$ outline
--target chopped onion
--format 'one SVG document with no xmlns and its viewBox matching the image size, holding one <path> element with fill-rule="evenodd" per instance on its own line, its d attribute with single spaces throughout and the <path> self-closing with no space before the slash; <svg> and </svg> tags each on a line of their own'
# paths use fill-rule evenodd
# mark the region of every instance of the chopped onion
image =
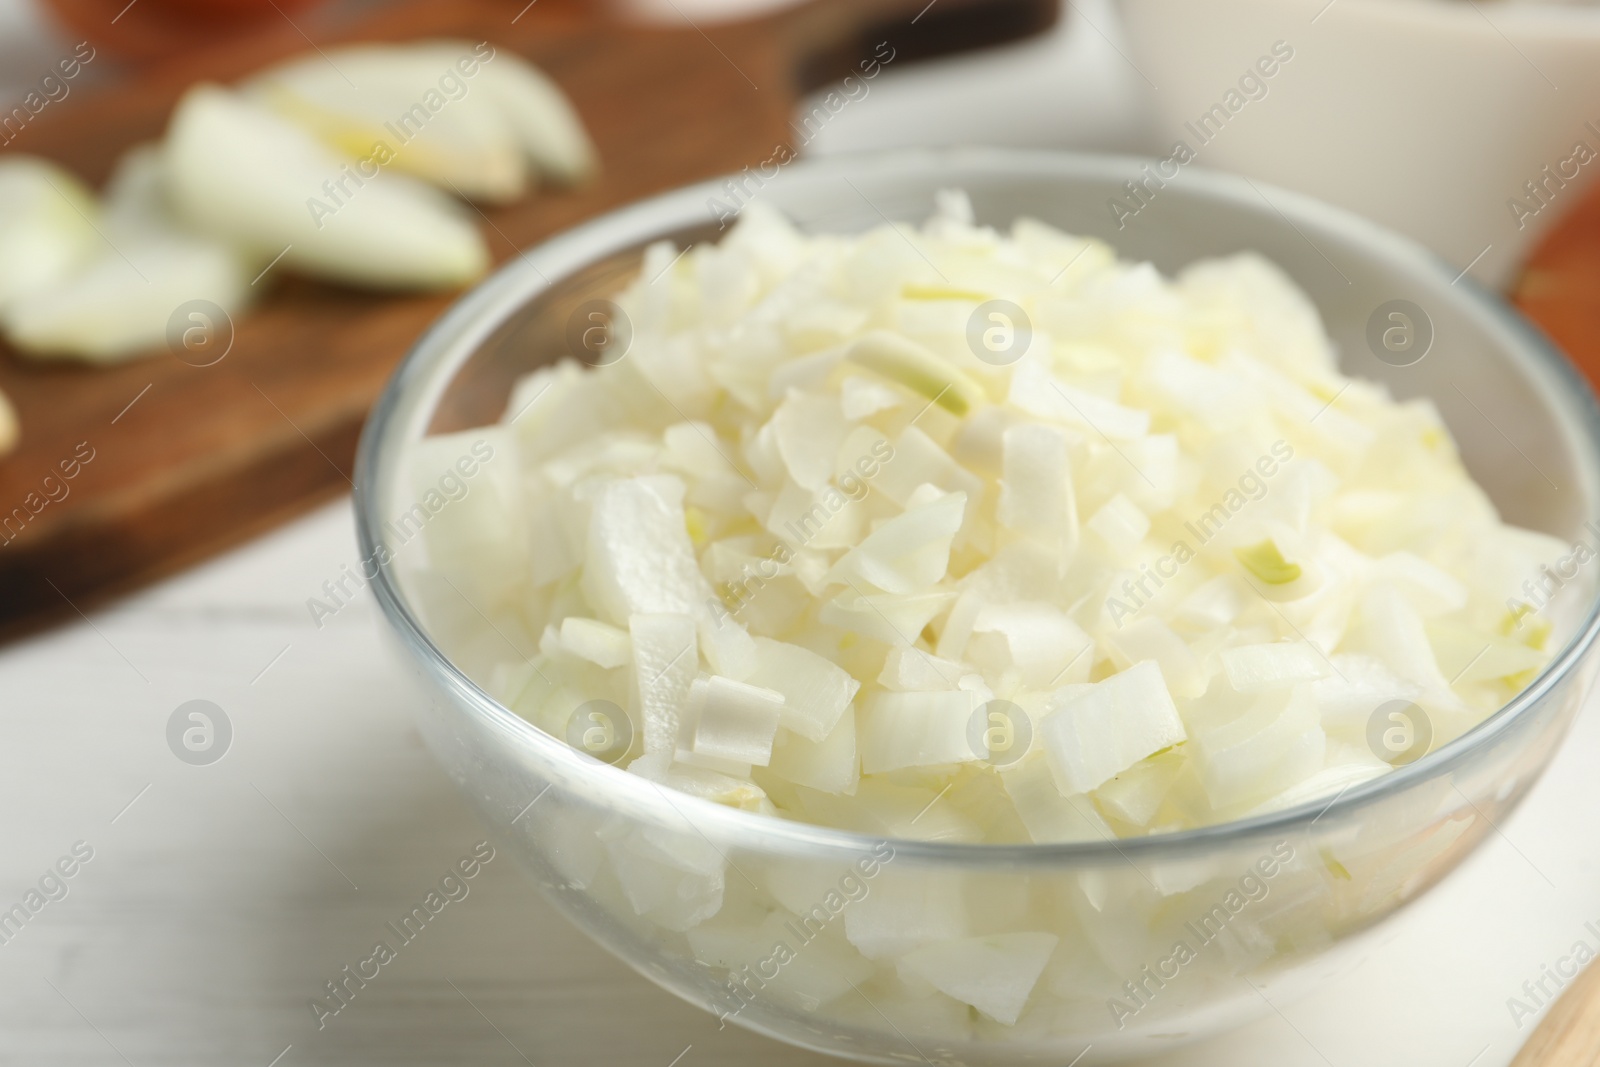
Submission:
<svg viewBox="0 0 1600 1067">
<path fill-rule="evenodd" d="M 502 426 L 431 439 L 417 455 L 417 492 L 479 436 L 496 459 L 426 527 L 426 551 L 404 557 L 442 644 L 516 711 L 555 734 L 587 699 L 618 702 L 638 731 L 622 765 L 659 783 L 749 810 L 887 835 L 957 841 L 1092 841 L 1211 824 L 1327 795 L 1390 769 L 1368 746 L 1369 721 L 1390 701 L 1416 703 L 1441 744 L 1496 710 L 1548 661 L 1552 620 L 1526 592 L 1568 546 L 1503 524 L 1464 470 L 1436 409 L 1342 377 L 1315 308 L 1276 267 L 1250 254 L 1196 264 L 1174 279 L 1030 219 L 1006 234 L 974 225 L 966 198 L 950 193 L 920 233 L 881 228 L 857 237 L 805 236 L 757 199 L 719 245 L 651 247 L 638 277 L 617 299 L 635 327 L 627 357 L 607 367 L 545 366 L 515 384 Z M 963 923 L 879 911 L 899 898 L 878 885 L 850 914 L 850 942 L 870 959 L 931 948 L 896 973 L 922 996 L 1011 1020 L 1029 996 L 1038 944 L 993 945 Z M 995 298 L 1023 307 L 1032 333 L 1009 364 L 968 343 L 968 320 Z M 662 921 L 681 922 L 712 888 L 693 882 Z M 1183 892 L 1205 873 L 1161 872 L 1158 893 Z M 1091 911 L 1119 906 L 1101 886 L 1084 885 Z"/>
<path fill-rule="evenodd" d="M 1045 932 L 1018 932 L 985 937 L 942 941 L 911 951 L 899 963 L 900 968 L 926 980 L 941 992 L 971 1006 L 1000 1023 L 1015 1024 L 1059 938 Z"/>
<path fill-rule="evenodd" d="M 696 678 L 691 684 L 680 728 L 679 755 L 682 759 L 684 748 L 693 756 L 743 766 L 743 774 L 748 776 L 750 766 L 767 766 L 784 701 L 783 694 L 718 676 Z"/>
<path fill-rule="evenodd" d="M 1043 726 L 1045 749 L 1058 786 L 1065 796 L 1088 792 L 1149 755 L 1186 740 L 1184 726 L 1155 662 L 1146 661 L 1079 692 L 1064 691 L 1064 697 L 1050 710 Z"/>
<path fill-rule="evenodd" d="M 573 654 L 605 668 L 619 667 L 628 662 L 631 654 L 629 637 L 626 631 L 595 620 L 570 615 L 562 621 L 559 632 L 561 643 L 565 649 Z"/>
</svg>

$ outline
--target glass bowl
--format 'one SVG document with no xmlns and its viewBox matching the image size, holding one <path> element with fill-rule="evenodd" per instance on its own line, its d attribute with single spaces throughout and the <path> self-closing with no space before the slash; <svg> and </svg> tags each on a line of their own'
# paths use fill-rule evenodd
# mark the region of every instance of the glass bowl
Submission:
<svg viewBox="0 0 1600 1067">
<path fill-rule="evenodd" d="M 1522 694 L 1469 733 L 1380 778 L 1274 814 L 1167 835 L 1061 844 L 993 845 L 882 839 L 763 816 L 665 790 L 547 734 L 490 696 L 489 665 L 528 656 L 533 638 L 493 619 L 496 588 L 442 590 L 426 581 L 424 523 L 435 506 L 411 478 L 410 460 L 428 437 L 497 421 L 516 377 L 568 353 L 568 333 L 589 302 L 622 288 L 651 242 L 712 240 L 734 186 L 714 180 L 615 211 L 531 249 L 459 301 L 419 341 L 391 380 L 361 439 L 356 490 L 360 543 L 401 658 L 428 696 L 421 730 L 444 767 L 545 894 L 569 919 L 648 978 L 720 1017 L 791 1043 L 863 1061 L 968 1064 L 1108 1062 L 1169 1048 L 1268 1012 L 1339 966 L 1368 929 L 1425 893 L 1493 831 L 1546 767 L 1585 693 L 1599 617 L 1588 567 L 1568 583 L 1583 586 L 1552 662 Z M 1254 249 L 1280 264 L 1317 303 L 1349 373 L 1384 381 L 1398 397 L 1431 396 L 1458 440 L 1465 463 L 1510 520 L 1573 541 L 1600 512 L 1600 416 L 1586 383 L 1514 313 L 1407 240 L 1303 197 L 1196 169 L 1165 185 L 1123 228 L 1107 203 L 1143 177 L 1146 160 L 972 149 L 794 163 L 775 177 L 744 174 L 740 196 L 760 196 L 809 230 L 848 232 L 927 215 L 940 188 L 965 188 L 981 221 L 1004 226 L 1021 214 L 1113 243 L 1120 253 L 1172 272 L 1198 258 Z M 1410 300 L 1433 329 L 1431 357 L 1401 368 L 1368 348 L 1368 322 L 1391 300 Z M 896 966 L 912 950 L 954 966 L 968 983 L 960 1001 Z M 430 623 L 478 629 L 453 662 L 436 641 Z"/>
</svg>

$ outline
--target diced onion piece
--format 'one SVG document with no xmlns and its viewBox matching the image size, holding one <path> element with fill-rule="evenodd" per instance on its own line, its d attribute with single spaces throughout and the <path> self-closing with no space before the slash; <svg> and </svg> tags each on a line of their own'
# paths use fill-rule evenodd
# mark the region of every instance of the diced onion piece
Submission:
<svg viewBox="0 0 1600 1067">
<path fill-rule="evenodd" d="M 1077 543 L 1078 521 L 1071 470 L 1068 461 L 1068 442 L 1065 433 L 1056 427 L 1027 423 L 1009 427 L 1002 433 L 1003 483 L 997 518 L 1002 525 L 1064 551 L 1069 550 Z"/>
<path fill-rule="evenodd" d="M 1146 362 L 1142 379 L 1144 386 L 1156 393 L 1170 406 L 1207 426 L 1219 429 L 1238 424 L 1263 404 L 1259 392 L 1241 377 L 1177 351 L 1165 349 L 1153 354 Z"/>
<path fill-rule="evenodd" d="M 809 1013 L 850 991 L 868 978 L 875 968 L 836 933 L 823 929 L 834 917 L 820 902 L 833 885 L 825 885 L 796 904 L 798 920 L 781 911 L 768 914 L 757 923 L 740 914 L 730 916 L 725 912 L 687 932 L 687 938 L 697 960 L 735 972 L 760 967 L 776 943 L 792 944 L 795 928 L 806 929 L 805 951 L 790 956 L 772 978 L 763 978 L 762 995 Z"/>
<path fill-rule="evenodd" d="M 969 929 L 961 879 L 945 873 L 928 871 L 905 872 L 886 868 L 874 881 L 870 892 L 844 910 L 845 937 L 869 960 L 893 959 L 926 944 L 967 936 Z"/>
<path fill-rule="evenodd" d="M 867 700 L 858 736 L 863 772 L 873 774 L 911 767 L 932 767 L 986 759 L 988 750 L 981 745 L 982 731 L 977 732 L 982 751 L 975 751 L 971 727 L 974 715 L 982 702 L 974 693 L 962 691 L 906 693 L 879 693 Z"/>
<path fill-rule="evenodd" d="M 664 772 L 677 750 L 681 721 L 698 667 L 697 638 L 694 620 L 682 614 L 633 615 L 628 622 L 634 669 L 634 685 L 640 701 L 644 734 L 644 764 L 637 769 Z"/>
<path fill-rule="evenodd" d="M 1186 740 L 1187 736 L 1157 664 L 1148 660 L 1051 705 L 1041 726 L 1044 747 L 1059 790 L 1065 795 L 1088 792 L 1153 753 Z"/>
<path fill-rule="evenodd" d="M 747 680 L 754 685 L 778 692 L 784 696 L 780 725 L 813 742 L 820 742 L 831 735 L 848 710 L 860 684 L 839 666 L 803 647 L 766 638 L 756 638 L 756 667 Z"/>
<path fill-rule="evenodd" d="M 1325 727 L 1331 732 L 1336 732 L 1365 744 L 1365 731 L 1372 712 L 1382 704 L 1394 701 L 1414 702 L 1426 698 L 1422 687 L 1397 675 L 1380 658 L 1364 655 L 1339 654 L 1332 658 L 1338 671 L 1312 684 L 1312 692 Z"/>
<path fill-rule="evenodd" d="M 1112 553 L 1114 558 L 1125 559 L 1132 555 L 1148 533 L 1151 525 L 1148 516 L 1123 494 L 1119 493 L 1106 502 L 1084 525 L 1097 535 L 1103 545 Z"/>
<path fill-rule="evenodd" d="M 689 536 L 683 502 L 684 482 L 673 475 L 651 475 L 606 482 L 598 489 L 592 502 L 582 587 L 587 600 L 603 616 L 619 624 L 635 614 L 671 613 L 690 616 L 698 623 L 704 654 L 714 670 L 729 677 L 744 678 L 755 665 L 752 639 L 740 623 L 728 617 L 700 568 Z"/>
<path fill-rule="evenodd" d="M 1202 663 L 1187 643 L 1158 617 L 1145 617 L 1107 635 L 1106 643 L 1121 667 L 1127 667 L 1146 659 L 1156 663 L 1172 694 L 1180 699 L 1197 698 L 1206 691 L 1208 679 Z"/>
<path fill-rule="evenodd" d="M 1174 609 L 1174 620 L 1198 628 L 1211 629 L 1228 626 L 1236 620 L 1245 606 L 1245 597 L 1254 597 L 1233 574 L 1222 574 L 1208 580 L 1186 596 Z"/>
<path fill-rule="evenodd" d="M 685 484 L 675 476 L 659 475 L 617 480 L 600 487 L 592 502 L 583 584 L 587 599 L 611 621 L 621 623 L 633 614 L 670 613 L 699 616 L 711 600 L 712 592 L 700 569 L 687 531 L 682 500 Z"/>
<path fill-rule="evenodd" d="M 857 420 L 866 418 L 878 412 L 895 408 L 906 402 L 904 395 L 870 377 L 863 375 L 849 375 L 841 383 L 841 410 L 847 419 Z"/>
<path fill-rule="evenodd" d="M 945 590 L 902 595 L 882 594 L 843 593 L 823 603 L 818 616 L 821 622 L 837 626 L 890 645 L 907 646 L 913 644 L 924 628 L 955 596 Z"/>
<path fill-rule="evenodd" d="M 1100 786 L 1093 794 L 1098 804 L 1110 815 L 1133 826 L 1148 826 L 1156 816 L 1160 806 L 1184 767 L 1187 755 L 1175 747 L 1145 759 Z"/>
<path fill-rule="evenodd" d="M 1010 604 L 986 606 L 979 611 L 973 625 L 974 635 L 993 634 L 1003 649 L 1004 665 L 1017 668 L 1024 685 L 1047 690 L 1061 683 L 1087 680 L 1092 665 L 1090 661 L 1094 642 L 1068 615 L 1052 605 L 1039 602 L 1019 602 Z"/>
<path fill-rule="evenodd" d="M 985 401 L 982 387 L 964 373 L 919 344 L 901 335 L 885 330 L 874 330 L 855 342 L 848 351 L 847 358 L 852 362 L 903 386 L 959 417 L 967 414 Z"/>
<path fill-rule="evenodd" d="M 736 475 L 736 471 L 718 445 L 715 429 L 705 422 L 693 421 L 680 423 L 667 427 L 662 434 L 662 441 L 668 451 L 664 461 L 686 474 L 702 479 L 715 478 L 724 475 Z"/>
<path fill-rule="evenodd" d="M 814 492 L 803 488 L 793 481 L 786 481 L 766 514 L 765 524 L 769 531 L 800 548 L 823 550 L 849 548 L 860 540 L 864 514 L 857 501 L 844 497 L 840 491 L 829 486 L 821 492 Z"/>
<path fill-rule="evenodd" d="M 1324 654 L 1309 642 L 1299 641 L 1249 645 L 1223 649 L 1219 655 L 1230 685 L 1237 691 L 1244 692 L 1317 680 L 1328 677 L 1332 672 L 1330 663 Z"/>
<path fill-rule="evenodd" d="M 911 497 L 922 485 L 931 484 L 944 490 L 965 492 L 970 501 L 980 500 L 984 487 L 983 480 L 956 462 L 924 432 L 912 424 L 901 433 L 890 449 L 880 433 L 867 427 L 858 428 L 857 433 L 864 446 L 844 453 L 857 457 L 869 455 L 881 461 L 872 475 L 871 486 L 902 507 L 906 507 Z"/>
<path fill-rule="evenodd" d="M 1063 796 L 1057 785 L 1047 757 L 1040 752 L 1026 756 L 1014 766 L 1000 772 L 1003 785 L 1030 837 L 1036 843 L 1113 840 L 1116 835 L 1086 795 Z"/>
<path fill-rule="evenodd" d="M 1330 575 L 1338 574 L 1344 562 L 1337 546 L 1322 549 L 1319 559 L 1309 542 L 1281 523 L 1268 523 L 1273 533 L 1261 541 L 1235 546 L 1232 554 L 1242 567 L 1243 575 L 1257 594 L 1268 601 L 1286 603 L 1305 600 L 1323 589 Z M 1346 596 L 1351 590 L 1346 586 L 1340 591 Z M 1303 504 L 1309 507 L 1309 498 L 1304 498 Z"/>
<path fill-rule="evenodd" d="M 792 390 L 774 414 L 771 421 L 779 454 L 794 482 L 805 489 L 816 491 L 828 485 L 834 474 L 834 457 L 849 430 L 837 400 L 829 396 Z"/>
<path fill-rule="evenodd" d="M 486 612 L 513 599 L 528 572 L 527 535 L 522 506 L 523 494 L 511 431 L 499 425 L 426 438 L 412 454 L 410 486 L 414 503 L 390 519 L 390 529 L 406 542 L 421 533 L 429 561 L 476 610 Z"/>
<path fill-rule="evenodd" d="M 958 687 L 959 680 L 968 673 L 963 663 L 943 659 L 931 653 L 912 647 L 897 647 L 890 650 L 877 680 L 879 685 L 889 690 L 904 692 L 949 690 Z"/>
<path fill-rule="evenodd" d="M 979 838 L 978 828 L 952 804 L 943 803 L 950 795 L 941 798 L 938 791 L 927 787 L 896 785 L 885 776 L 865 776 L 855 790 L 853 801 L 866 816 L 861 829 L 882 836 L 934 841 L 971 841 Z"/>
<path fill-rule="evenodd" d="M 1018 932 L 940 942 L 909 952 L 899 963 L 901 970 L 919 976 L 944 993 L 971 1006 L 998 1022 L 1009 1025 L 1017 1021 L 1059 938 L 1046 932 Z"/>
<path fill-rule="evenodd" d="M 567 493 L 551 489 L 543 491 L 525 483 L 523 508 L 531 549 L 528 554 L 529 578 L 535 588 L 550 585 L 578 569 L 583 563 L 584 546 L 573 530 L 572 503 Z"/>
<path fill-rule="evenodd" d="M 1265 691 L 1246 711 L 1231 720 L 1196 732 L 1193 744 L 1196 762 L 1208 797 L 1216 808 L 1224 809 L 1271 796 L 1310 776 L 1323 765 L 1326 742 L 1312 691 L 1306 684 L 1287 689 Z"/>
<path fill-rule="evenodd" d="M 1409 552 L 1397 551 L 1380 558 L 1371 569 L 1374 578 L 1392 582 L 1398 587 L 1419 614 L 1426 618 L 1433 618 L 1459 611 L 1467 606 L 1469 594 L 1466 585 L 1442 569 Z"/>
<path fill-rule="evenodd" d="M 1018 364 L 1012 378 L 1009 396 L 1010 403 L 1029 414 L 1074 426 L 1112 440 L 1134 440 L 1144 437 L 1149 432 L 1150 416 L 1147 411 L 1127 407 L 1057 380 L 1039 361 L 1025 360 Z"/>
<path fill-rule="evenodd" d="M 1351 647 L 1379 658 L 1401 677 L 1439 695 L 1449 694 L 1450 684 L 1439 667 L 1423 621 L 1402 594 L 1390 586 L 1376 586 L 1370 589 L 1360 605 L 1357 625 L 1353 629 Z"/>
<path fill-rule="evenodd" d="M 1250 815 L 1266 814 L 1324 797 L 1341 795 L 1352 788 L 1386 773 L 1391 768 L 1375 757 L 1367 760 L 1336 763 L 1314 773 L 1251 810 Z"/>
<path fill-rule="evenodd" d="M 1519 641 L 1499 636 L 1484 637 L 1481 633 L 1458 624 L 1435 622 L 1425 628 L 1441 672 L 1455 685 L 1510 678 L 1538 669 L 1548 660 L 1544 653 Z"/>
<path fill-rule="evenodd" d="M 951 545 L 961 525 L 966 506 L 966 494 L 958 492 L 945 494 L 885 522 L 839 560 L 829 575 L 830 580 L 848 582 L 854 576 L 888 593 L 908 594 L 926 589 L 942 580 L 948 567 Z"/>
<path fill-rule="evenodd" d="M 625 830 L 604 839 L 611 868 L 633 910 L 671 930 L 688 930 L 719 912 L 723 902 L 725 859 L 709 841 L 697 836 L 692 838 L 679 834 L 650 833 L 643 827 L 625 823 Z M 674 777 L 675 784 L 687 787 L 691 781 L 704 781 L 704 775 Z"/>
<path fill-rule="evenodd" d="M 707 678 L 696 678 L 690 685 L 684 718 L 689 749 L 694 755 L 765 767 L 770 760 L 773 743 L 784 701 L 783 693 L 714 675 Z"/>
<path fill-rule="evenodd" d="M 561 644 L 566 651 L 605 668 L 617 668 L 628 662 L 630 657 L 630 641 L 626 631 L 592 619 L 571 616 L 561 621 L 560 636 Z"/>
<path fill-rule="evenodd" d="M 1295 582 L 1303 573 L 1301 565 L 1286 560 L 1277 544 L 1271 538 L 1252 545 L 1234 548 L 1234 555 L 1250 574 L 1259 581 L 1270 586 L 1282 586 Z"/>
<path fill-rule="evenodd" d="M 704 780 L 726 779 L 730 782 L 742 782 L 751 780 L 755 766 L 749 762 L 712 755 L 709 751 L 701 753 L 688 746 L 692 741 L 692 737 L 686 741 L 680 737 L 680 745 L 675 754 L 675 758 L 663 780 L 678 775 L 699 777 L 704 775 Z M 684 727 L 693 722 L 686 718 Z"/>
<path fill-rule="evenodd" d="M 855 714 L 848 713 L 840 717 L 833 729 L 823 738 L 815 741 L 786 729 L 779 729 L 768 766 L 772 773 L 792 783 L 832 794 L 842 794 L 854 791 L 860 775 Z"/>
</svg>

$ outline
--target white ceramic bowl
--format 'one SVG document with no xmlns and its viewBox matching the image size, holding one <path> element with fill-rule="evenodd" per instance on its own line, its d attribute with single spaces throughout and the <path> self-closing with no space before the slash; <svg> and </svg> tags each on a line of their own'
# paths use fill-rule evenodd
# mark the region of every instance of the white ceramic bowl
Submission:
<svg viewBox="0 0 1600 1067">
<path fill-rule="evenodd" d="M 1435 0 L 1120 0 L 1133 62 L 1152 85 L 1164 155 L 1182 138 L 1195 153 L 1195 165 L 1223 169 L 1317 196 L 1407 234 L 1492 287 L 1507 287 L 1534 243 L 1600 173 L 1600 6 Z M 1197 133 L 1199 119 L 1218 104 L 1227 112 Z M 1255 65 L 1264 57 L 1279 60 L 1268 77 Z M 1594 158 L 1578 162 L 1580 142 Z M 1537 196 L 1527 182 L 1543 183 Z"/>
</svg>

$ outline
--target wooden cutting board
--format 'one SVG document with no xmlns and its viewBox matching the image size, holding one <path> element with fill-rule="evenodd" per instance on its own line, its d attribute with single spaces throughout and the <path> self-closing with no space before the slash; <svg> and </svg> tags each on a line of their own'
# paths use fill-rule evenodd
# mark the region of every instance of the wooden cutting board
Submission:
<svg viewBox="0 0 1600 1067">
<path fill-rule="evenodd" d="M 231 350 L 215 365 L 196 367 L 165 351 L 112 369 L 29 362 L 0 345 L 0 387 L 19 409 L 24 434 L 19 449 L 0 461 L 0 633 L 15 633 L 60 618 L 202 558 L 350 488 L 354 450 L 364 418 L 398 359 L 454 296 L 384 297 L 279 276 L 272 270 L 258 283 L 274 291 L 237 321 Z M 294 24 L 167 65 L 157 74 L 97 96 L 72 94 L 19 136 L 10 148 L 49 157 L 99 184 L 125 148 L 161 134 L 173 102 L 195 80 L 231 81 L 284 56 L 352 41 L 446 36 L 490 43 L 528 57 L 568 92 L 599 147 L 604 172 L 584 189 L 544 193 L 485 215 L 484 230 L 497 260 L 598 213 L 658 191 L 759 163 L 793 138 L 788 121 L 801 94 L 846 74 L 888 40 L 897 67 L 916 59 L 1021 38 L 1054 24 L 1058 0 L 817 0 L 754 22 L 663 29 L 609 25 L 553 4 L 453 2 L 387 6 L 361 23 L 304 37 Z"/>
</svg>

